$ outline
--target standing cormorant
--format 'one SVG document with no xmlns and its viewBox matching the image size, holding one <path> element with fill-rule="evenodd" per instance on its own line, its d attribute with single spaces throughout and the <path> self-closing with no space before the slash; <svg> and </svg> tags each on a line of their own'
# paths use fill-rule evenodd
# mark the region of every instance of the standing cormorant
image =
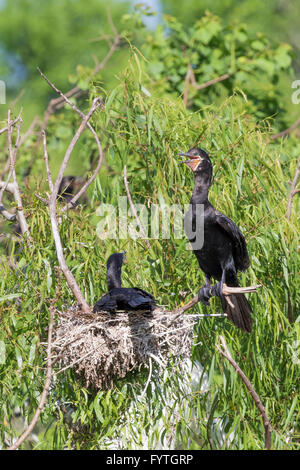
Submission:
<svg viewBox="0 0 300 470">
<path fill-rule="evenodd" d="M 209 305 L 209 298 L 214 295 L 220 297 L 223 309 L 229 319 L 239 328 L 247 332 L 251 332 L 252 319 L 250 315 L 252 309 L 245 296 L 241 293 L 224 296 L 222 292 L 223 283 L 232 287 L 238 287 L 237 272 L 246 270 L 250 264 L 249 258 L 244 237 L 239 229 L 232 220 L 214 208 L 208 200 L 208 194 L 212 176 L 212 164 L 209 157 L 205 151 L 196 147 L 188 150 L 188 152 L 178 154 L 189 158 L 182 162 L 188 165 L 193 171 L 195 178 L 195 183 L 190 204 L 190 208 L 186 216 L 186 227 L 189 226 L 189 234 L 186 232 L 200 267 L 205 275 L 205 286 L 199 290 L 198 297 L 205 305 Z M 197 204 L 203 204 L 204 238 L 202 247 L 192 246 L 195 241 L 195 236 L 191 236 L 192 231 L 196 233 L 196 222 L 201 223 L 196 216 Z M 220 281 L 212 287 L 210 283 L 211 277 Z"/>
<path fill-rule="evenodd" d="M 139 310 L 151 312 L 156 306 L 156 301 L 152 295 L 139 288 L 121 288 L 121 271 L 123 263 L 126 259 L 124 251 L 123 253 L 115 253 L 110 256 L 107 261 L 107 277 L 108 293 L 101 297 L 94 306 L 93 312 L 104 311 L 114 313 L 118 310 L 132 311 Z"/>
</svg>

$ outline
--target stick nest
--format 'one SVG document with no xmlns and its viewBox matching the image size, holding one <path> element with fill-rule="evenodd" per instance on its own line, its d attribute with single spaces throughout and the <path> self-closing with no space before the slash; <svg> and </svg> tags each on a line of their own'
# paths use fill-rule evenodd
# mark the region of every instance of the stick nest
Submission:
<svg viewBox="0 0 300 470">
<path fill-rule="evenodd" d="M 119 312 L 112 314 L 101 312 L 94 314 L 82 314 L 77 307 L 70 307 L 59 313 L 59 319 L 56 327 L 53 348 L 61 365 L 60 371 L 71 368 L 82 377 L 84 386 L 99 389 L 111 389 L 117 380 L 125 377 L 129 371 L 138 371 L 144 366 L 149 366 L 149 357 L 163 366 L 172 357 L 190 358 L 194 320 L 188 315 L 179 315 L 173 312 L 166 312 L 158 308 L 151 313 L 133 312 Z"/>
</svg>

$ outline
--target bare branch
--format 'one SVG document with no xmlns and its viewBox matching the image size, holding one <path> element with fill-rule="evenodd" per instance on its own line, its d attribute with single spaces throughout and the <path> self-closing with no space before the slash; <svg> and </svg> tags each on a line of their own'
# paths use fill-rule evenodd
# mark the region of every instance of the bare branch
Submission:
<svg viewBox="0 0 300 470">
<path fill-rule="evenodd" d="M 20 122 L 21 116 L 21 111 L 20 113 L 16 119 L 12 121 L 11 120 L 10 126 L 13 127 L 19 120 Z M 0 130 L 0 136 L 3 133 L 8 131 L 9 127 L 9 125 Z"/>
<path fill-rule="evenodd" d="M 34 193 L 34 196 L 44 203 L 45 205 L 49 205 L 49 201 L 46 199 L 42 197 L 36 193 Z"/>
<path fill-rule="evenodd" d="M 66 152 L 58 174 L 54 185 L 53 192 L 51 198 L 56 201 L 57 194 L 68 163 L 72 152 L 79 138 L 87 125 L 89 120 L 92 115 L 102 104 L 101 100 L 98 98 L 94 99 L 91 107 L 87 115 L 84 115 L 83 119 L 79 127 L 70 143 L 68 148 Z"/>
<path fill-rule="evenodd" d="M 86 92 L 77 86 L 75 86 L 67 92 L 64 96 L 60 96 L 59 98 L 53 99 L 49 102 L 48 106 L 44 114 L 43 122 L 41 128 L 42 130 L 46 128 L 48 121 L 50 117 L 54 112 L 64 106 L 66 101 L 64 97 L 70 98 L 75 96 L 79 96 Z M 108 52 L 104 58 L 101 63 L 96 65 L 92 73 L 92 77 L 96 76 L 100 71 L 104 69 L 107 63 L 111 57 L 118 48 L 120 43 L 121 37 L 114 26 L 108 13 L 108 19 L 114 33 L 114 39 L 112 43 Z"/>
<path fill-rule="evenodd" d="M 228 349 L 223 336 L 219 336 L 220 342 L 221 340 L 222 348 L 218 345 L 216 345 L 217 350 L 229 361 L 243 381 L 247 388 L 254 401 L 256 406 L 260 412 L 265 430 L 265 449 L 270 451 L 271 445 L 271 435 L 272 431 L 270 422 L 265 409 L 258 395 L 254 389 L 253 386 L 248 378 L 238 365 L 234 360 L 231 355 Z"/>
<path fill-rule="evenodd" d="M 82 121 L 79 127 L 71 141 L 67 149 L 62 162 L 55 182 L 52 186 L 51 193 L 48 203 L 51 226 L 59 265 L 63 273 L 68 284 L 80 306 L 81 310 L 85 313 L 90 313 L 90 308 L 81 292 L 81 291 L 72 273 L 68 267 L 64 256 L 62 242 L 60 236 L 57 217 L 57 197 L 60 185 L 66 168 L 75 145 L 80 137 L 93 113 L 100 107 L 101 103 L 100 99 L 96 98 L 93 102 L 91 107 L 87 115 L 83 115 Z M 48 155 L 46 147 L 46 140 L 44 136 L 44 156 L 46 165 L 48 165 Z M 49 181 L 52 181 L 51 177 Z"/>
<path fill-rule="evenodd" d="M 278 138 L 283 137 L 287 135 L 295 129 L 300 125 L 300 116 L 292 125 L 283 131 L 280 132 L 270 137 L 271 140 L 274 140 Z"/>
<path fill-rule="evenodd" d="M 8 112 L 8 142 L 10 162 L 10 172 L 12 176 L 14 188 L 14 198 L 17 205 L 17 215 L 18 221 L 20 225 L 22 235 L 28 234 L 28 238 L 31 239 L 27 222 L 24 213 L 22 205 L 22 200 L 20 191 L 15 170 L 15 166 L 16 160 L 20 139 L 20 124 L 22 121 L 20 115 L 16 122 L 18 122 L 17 130 L 17 134 L 16 143 L 13 149 L 12 142 L 12 137 L 13 121 L 10 120 L 10 109 Z"/>
<path fill-rule="evenodd" d="M 224 282 L 222 290 L 222 293 L 226 296 L 233 294 L 246 293 L 251 293 L 256 292 L 257 289 L 261 287 L 261 285 L 250 286 L 246 287 L 233 287 L 227 286 Z M 199 300 L 198 296 L 193 297 L 188 303 L 182 306 L 176 308 L 175 311 L 176 314 L 182 314 L 182 313 L 196 305 L 199 301 Z"/>
<path fill-rule="evenodd" d="M 150 243 L 147 238 L 142 224 L 132 200 L 131 196 L 127 179 L 127 170 L 125 165 L 123 171 L 124 182 L 126 190 L 127 195 L 131 209 L 132 212 L 136 219 L 138 225 L 140 229 L 142 236 L 145 240 L 145 242 L 148 248 L 151 249 L 151 247 Z"/>
<path fill-rule="evenodd" d="M 188 98 L 189 85 L 191 80 L 192 69 L 189 63 L 188 68 L 188 70 L 185 77 L 185 84 L 184 89 L 183 100 L 185 107 L 187 106 Z"/>
<path fill-rule="evenodd" d="M 215 84 L 219 82 L 223 81 L 229 78 L 231 74 L 227 73 L 222 75 L 216 78 L 199 85 L 195 81 L 195 77 L 193 71 L 191 77 L 191 79 L 192 83 L 198 91 L 199 90 L 200 90 Z"/>
<path fill-rule="evenodd" d="M 96 177 L 99 171 L 104 157 L 100 141 L 96 132 L 92 125 L 87 121 L 87 126 L 92 133 L 95 139 L 97 145 L 98 151 L 99 156 L 97 165 L 93 172 L 91 177 L 87 180 L 77 194 L 72 197 L 72 198 L 66 205 L 62 210 L 63 212 L 68 209 L 73 208 L 78 199 L 82 196 L 93 181 Z M 53 90 L 60 95 L 63 100 L 71 106 L 72 109 L 80 115 L 83 120 L 85 116 L 84 113 L 78 108 L 69 100 L 68 96 L 64 94 L 52 83 L 50 81 L 42 72 L 38 67 L 38 69 L 41 75 Z M 103 105 L 99 97 L 100 102 L 100 106 L 104 106 Z"/>
<path fill-rule="evenodd" d="M 0 201 L 0 214 L 6 219 L 10 221 L 12 221 L 16 220 L 16 214 L 10 213 L 7 209 L 6 210 L 4 206 Z"/>
<path fill-rule="evenodd" d="M 48 331 L 47 356 L 47 367 L 46 378 L 40 401 L 37 409 L 32 420 L 27 428 L 23 433 L 12 446 L 7 449 L 10 450 L 14 450 L 18 449 L 23 442 L 27 439 L 32 432 L 46 403 L 46 400 L 51 383 L 52 373 L 52 362 L 51 355 L 52 337 L 54 317 L 54 310 L 53 306 L 50 306 L 50 317 Z"/>
<path fill-rule="evenodd" d="M 298 161 L 298 164 L 293 180 L 291 183 L 290 191 L 289 193 L 287 207 L 286 213 L 286 217 L 289 221 L 291 215 L 292 201 L 293 197 L 300 191 L 300 189 L 296 189 L 296 186 L 297 182 L 300 172 L 300 158 Z"/>
<path fill-rule="evenodd" d="M 28 129 L 25 133 L 21 138 L 19 143 L 19 147 L 21 147 L 25 142 L 28 138 L 33 132 L 38 123 L 39 119 L 38 116 L 35 116 L 31 124 Z"/>
<path fill-rule="evenodd" d="M 22 201 L 16 174 L 15 167 L 18 149 L 20 145 L 20 129 L 22 121 L 21 116 L 21 110 L 16 120 L 11 120 L 11 113 L 9 109 L 8 114 L 8 126 L 1 131 L 6 130 L 8 139 L 9 165 L 6 165 L 6 170 L 8 173 L 6 181 L 0 181 L 0 212 L 2 216 L 11 221 L 17 219 L 21 228 L 21 232 L 24 237 L 26 232 L 30 241 L 31 239 L 29 232 L 28 225 L 25 217 L 22 205 Z M 17 206 L 17 213 L 13 214 L 6 210 L 2 203 L 3 193 L 7 191 L 13 194 L 15 202 Z M 15 145 L 12 144 L 12 134 L 14 125 L 17 125 L 17 133 Z M 12 177 L 13 182 L 9 183 Z"/>
<path fill-rule="evenodd" d="M 188 69 L 185 77 L 185 81 L 184 92 L 183 97 L 184 105 L 187 106 L 188 98 L 189 85 L 192 84 L 196 90 L 200 90 L 225 80 L 229 78 L 231 74 L 227 73 L 222 75 L 216 78 L 199 85 L 196 81 L 195 75 L 192 68 L 190 64 L 188 64 Z"/>
<path fill-rule="evenodd" d="M 53 183 L 51 171 L 49 165 L 49 161 L 47 149 L 46 140 L 46 134 L 45 130 L 42 130 L 43 147 L 44 151 L 44 158 L 47 174 L 48 183 L 50 191 L 53 191 Z"/>
</svg>

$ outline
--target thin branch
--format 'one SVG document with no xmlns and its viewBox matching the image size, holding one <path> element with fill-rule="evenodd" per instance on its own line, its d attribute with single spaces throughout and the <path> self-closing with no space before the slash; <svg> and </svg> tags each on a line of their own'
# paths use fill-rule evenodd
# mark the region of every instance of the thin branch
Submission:
<svg viewBox="0 0 300 470">
<path fill-rule="evenodd" d="M 98 98 L 93 100 L 92 105 L 87 115 L 82 115 L 84 116 L 80 125 L 72 139 L 67 149 L 62 162 L 55 182 L 52 186 L 51 193 L 48 203 L 51 226 L 57 254 L 58 262 L 68 284 L 80 306 L 84 313 L 89 313 L 90 309 L 72 273 L 68 267 L 64 256 L 62 242 L 60 236 L 57 217 L 57 197 L 60 185 L 66 168 L 75 145 L 86 127 L 91 116 L 101 104 L 101 102 Z M 44 137 L 44 156 L 46 165 L 48 162 L 48 155 L 46 147 L 46 141 Z"/>
<path fill-rule="evenodd" d="M 141 233 L 143 238 L 145 239 L 145 242 L 148 248 L 151 249 L 151 245 L 147 238 L 142 224 L 132 200 L 131 196 L 127 179 L 127 170 L 125 165 L 123 171 L 124 182 L 126 190 L 127 195 L 131 209 L 132 212 L 135 217 Z"/>
<path fill-rule="evenodd" d="M 187 106 L 188 98 L 189 85 L 191 81 L 192 68 L 191 67 L 189 63 L 188 68 L 188 70 L 185 77 L 185 82 L 184 89 L 183 100 L 185 108 Z"/>
<path fill-rule="evenodd" d="M 33 135 L 33 132 L 38 123 L 39 119 L 38 116 L 35 116 L 31 124 L 28 129 L 25 133 L 21 138 L 19 143 L 19 147 L 21 147 L 25 142 L 32 133 Z"/>
<path fill-rule="evenodd" d="M 19 120 L 20 122 L 21 116 L 21 112 L 16 119 L 12 121 L 11 120 L 10 126 L 14 126 Z M 5 127 L 0 130 L 0 136 L 3 133 L 8 131 L 9 127 L 9 125 Z"/>
<path fill-rule="evenodd" d="M 16 220 L 16 214 L 14 213 L 10 213 L 4 206 L 0 201 L 0 214 L 6 219 L 10 221 L 12 221 Z"/>
<path fill-rule="evenodd" d="M 23 237 L 27 232 L 29 240 L 32 240 L 29 234 L 29 230 L 25 215 L 24 214 L 21 195 L 16 175 L 15 166 L 17 155 L 20 139 L 20 124 L 22 121 L 20 116 L 17 120 L 18 124 L 17 129 L 17 136 L 14 148 L 13 149 L 12 142 L 12 137 L 13 121 L 10 120 L 10 109 L 8 112 L 8 142 L 10 162 L 10 171 L 12 176 L 14 188 L 14 198 L 17 205 L 17 216 L 20 226 Z"/>
<path fill-rule="evenodd" d="M 102 105 L 100 98 L 93 99 L 92 105 L 87 115 L 82 115 L 84 116 L 80 125 L 69 145 L 66 152 L 58 174 L 54 185 L 53 192 L 51 198 L 56 201 L 56 199 L 62 179 L 64 175 L 67 166 L 72 152 L 79 138 L 87 125 L 89 120 L 94 112 Z"/>
<path fill-rule="evenodd" d="M 100 169 L 104 157 L 100 141 L 96 132 L 92 125 L 87 121 L 87 126 L 92 133 L 95 139 L 97 145 L 98 151 L 99 156 L 97 165 L 93 172 L 91 177 L 87 180 L 77 194 L 72 197 L 72 198 L 66 205 L 62 210 L 64 212 L 68 209 L 73 208 L 78 199 L 85 193 L 87 189 L 96 177 Z M 73 110 L 79 114 L 82 119 L 85 119 L 85 114 L 78 108 L 69 100 L 68 96 L 63 93 L 44 75 L 42 71 L 38 68 L 41 75 L 48 84 L 55 92 L 59 94 L 64 101 L 70 105 Z M 101 107 L 103 105 L 99 97 Z"/>
<path fill-rule="evenodd" d="M 52 337 L 54 317 L 54 309 L 51 305 L 50 310 L 50 317 L 48 331 L 47 357 L 47 367 L 46 378 L 40 401 L 37 409 L 32 420 L 27 428 L 23 433 L 12 446 L 7 449 L 10 450 L 15 450 L 20 447 L 20 446 L 29 436 L 33 431 L 34 428 L 45 405 L 49 389 L 51 384 L 52 372 L 52 362 L 51 355 Z"/>
<path fill-rule="evenodd" d="M 260 412 L 265 430 L 265 449 L 270 451 L 271 445 L 271 433 L 272 435 L 271 425 L 265 409 L 258 395 L 254 389 L 253 386 L 248 378 L 238 365 L 234 360 L 231 355 L 228 349 L 223 336 L 219 336 L 220 342 L 221 340 L 222 348 L 218 345 L 216 345 L 217 350 L 229 361 L 243 381 L 247 388 L 254 401 L 256 406 Z"/>
<path fill-rule="evenodd" d="M 69 145 L 66 152 L 61 165 L 49 199 L 49 210 L 52 232 L 56 248 L 57 256 L 60 267 L 70 288 L 84 313 L 90 313 L 90 308 L 81 292 L 81 291 L 72 273 L 68 267 L 64 256 L 62 242 L 60 236 L 57 217 L 57 206 L 56 208 L 58 191 L 66 168 L 75 145 L 86 127 L 91 116 L 101 104 L 101 102 L 97 97 L 93 102 L 88 114 L 84 116 L 80 125 Z"/>
<path fill-rule="evenodd" d="M 270 137 L 271 140 L 274 140 L 278 138 L 283 137 L 287 135 L 295 129 L 300 125 L 300 116 L 292 125 L 283 131 L 280 132 Z"/>
<path fill-rule="evenodd" d="M 42 197 L 36 193 L 34 193 L 34 196 L 44 203 L 46 206 L 49 205 L 49 201 L 46 199 Z"/>
<path fill-rule="evenodd" d="M 192 72 L 191 79 L 192 83 L 198 91 L 199 90 L 200 90 L 215 84 L 219 82 L 223 81 L 229 78 L 231 74 L 227 73 L 222 75 L 216 78 L 199 85 L 199 84 L 196 83 L 195 78 L 193 71 Z"/>
<path fill-rule="evenodd" d="M 293 197 L 300 191 L 300 189 L 296 189 L 296 186 L 297 182 L 300 172 L 300 158 L 298 161 L 298 164 L 293 180 L 291 183 L 290 191 L 289 193 L 287 207 L 286 213 L 286 217 L 289 221 L 291 215 L 292 201 Z"/>
<path fill-rule="evenodd" d="M 196 81 L 195 75 L 192 68 L 190 64 L 188 64 L 188 69 L 185 77 L 185 81 L 183 99 L 184 105 L 187 106 L 188 98 L 189 85 L 192 84 L 196 90 L 201 90 L 205 88 L 227 79 L 231 76 L 230 75 L 229 73 L 224 74 L 216 78 L 206 82 L 202 84 L 198 84 Z"/>
<path fill-rule="evenodd" d="M 261 287 L 261 285 L 250 286 L 246 287 L 232 287 L 228 286 L 224 283 L 223 285 L 222 292 L 225 296 L 242 293 L 251 293 L 256 292 L 257 289 Z M 196 305 L 199 301 L 199 300 L 198 296 L 193 297 L 188 303 L 182 306 L 176 308 L 175 311 L 176 314 L 182 314 L 182 313 Z"/>
<path fill-rule="evenodd" d="M 59 109 L 65 105 L 65 97 L 69 98 L 80 95 L 86 92 L 77 86 L 76 86 L 71 89 L 64 95 L 50 101 L 44 115 L 43 124 L 42 122 L 41 130 L 45 129 L 49 120 L 50 116 L 58 109 Z M 108 20 L 111 26 L 114 33 L 114 39 L 111 45 L 109 50 L 104 58 L 100 64 L 96 65 L 91 75 L 93 77 L 97 75 L 100 71 L 104 69 L 107 63 L 111 57 L 118 48 L 120 43 L 121 37 L 112 23 L 110 16 L 108 16 Z"/>
<path fill-rule="evenodd" d="M 44 158 L 46 169 L 48 182 L 49 188 L 52 193 L 53 190 L 53 183 L 51 171 L 49 165 L 49 161 L 47 149 L 46 140 L 46 134 L 45 130 L 42 130 L 43 147 L 44 151 Z"/>
</svg>

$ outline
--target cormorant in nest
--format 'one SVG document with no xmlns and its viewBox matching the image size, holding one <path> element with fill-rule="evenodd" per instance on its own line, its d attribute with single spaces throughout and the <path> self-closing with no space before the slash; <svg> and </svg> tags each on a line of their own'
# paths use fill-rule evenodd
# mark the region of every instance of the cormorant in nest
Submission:
<svg viewBox="0 0 300 470">
<path fill-rule="evenodd" d="M 139 288 L 121 288 L 121 271 L 123 263 L 126 259 L 124 251 L 123 253 L 117 253 L 113 254 L 108 258 L 107 265 L 107 275 L 108 293 L 101 297 L 94 306 L 93 312 L 104 311 L 114 313 L 118 310 L 132 311 L 139 310 L 151 312 L 156 307 L 156 301 L 152 295 Z"/>
<path fill-rule="evenodd" d="M 208 200 L 208 194 L 212 176 L 212 164 L 209 157 L 205 151 L 198 148 L 192 148 L 187 151 L 189 152 L 178 154 L 189 158 L 181 163 L 187 164 L 193 171 L 195 178 L 195 183 L 190 204 L 190 208 L 186 216 L 185 227 L 189 227 L 189 234 L 186 228 L 186 233 L 192 245 L 193 250 L 199 264 L 205 275 L 205 286 L 199 290 L 198 297 L 205 305 L 209 305 L 209 298 L 214 295 L 220 297 L 223 309 L 229 319 L 239 328 L 247 332 L 251 332 L 252 319 L 250 315 L 252 309 L 244 294 L 231 294 L 225 297 L 222 292 L 223 283 L 232 287 L 238 287 L 237 274 L 238 270 L 244 271 L 249 267 L 250 263 L 245 240 L 240 230 L 230 218 L 215 209 Z M 203 204 L 204 238 L 202 247 L 195 244 L 195 235 L 197 229 L 196 221 L 199 227 L 201 216 L 196 214 L 197 204 Z M 210 283 L 211 277 L 220 281 L 212 287 Z"/>
</svg>

